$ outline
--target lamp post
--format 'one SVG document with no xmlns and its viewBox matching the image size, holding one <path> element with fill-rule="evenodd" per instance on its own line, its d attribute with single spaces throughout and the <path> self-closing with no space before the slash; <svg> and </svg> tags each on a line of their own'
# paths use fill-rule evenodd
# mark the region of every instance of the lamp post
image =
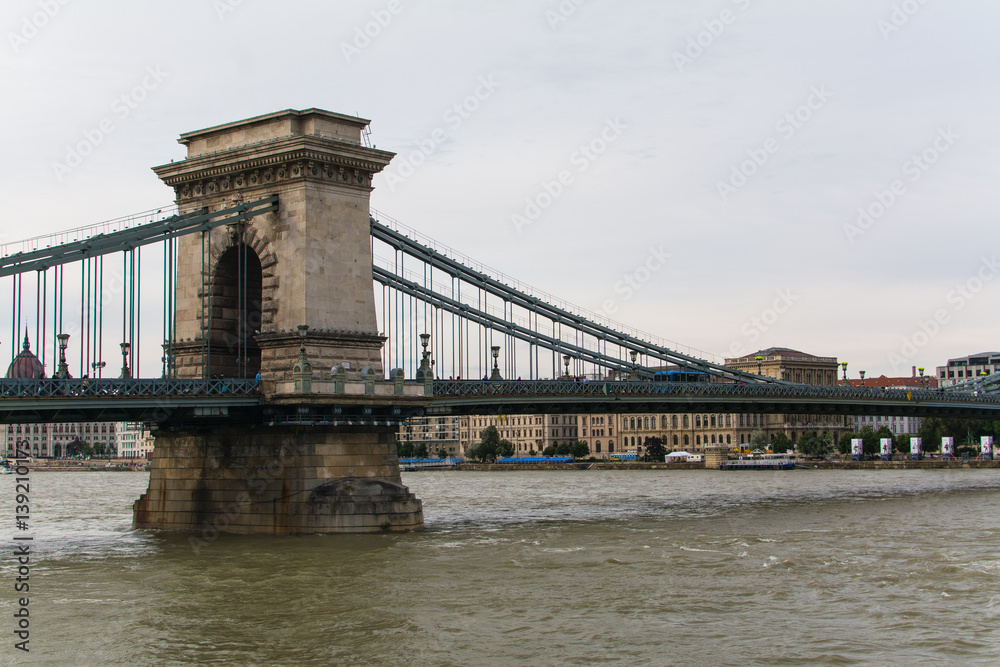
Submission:
<svg viewBox="0 0 1000 667">
<path fill-rule="evenodd" d="M 98 378 L 100 377 L 103 369 L 106 365 L 106 362 L 100 361 L 96 361 L 91 364 L 93 373 L 93 377 Z"/>
<path fill-rule="evenodd" d="M 846 385 L 847 383 L 847 372 L 848 362 L 844 361 L 845 362 L 841 362 L 841 364 L 843 371 L 843 384 Z"/>
<path fill-rule="evenodd" d="M 495 345 L 491 346 L 492 356 L 494 360 L 494 363 L 490 378 L 490 380 L 503 380 L 498 367 L 498 360 L 499 356 L 500 346 Z"/>
<path fill-rule="evenodd" d="M 924 367 L 919 367 L 918 369 L 920 376 L 920 385 L 922 389 L 925 387 L 925 379 L 924 375 L 925 369 Z"/>
<path fill-rule="evenodd" d="M 864 381 L 866 372 L 863 370 L 859 371 L 859 372 L 861 380 L 861 385 L 863 389 L 865 385 Z"/>
<path fill-rule="evenodd" d="M 421 359 L 417 372 L 417 379 L 426 379 L 430 377 L 432 370 L 430 358 L 431 354 L 428 349 L 430 338 L 430 334 L 422 333 L 419 336 L 422 348 Z"/>
<path fill-rule="evenodd" d="M 59 349 L 59 363 L 56 374 L 56 377 L 60 379 L 64 379 L 69 377 L 65 354 L 68 344 L 69 334 L 61 333 L 56 336 L 58 341 Z"/>
<path fill-rule="evenodd" d="M 758 355 L 753 358 L 756 360 L 758 367 L 758 376 L 762 375 L 762 361 L 764 360 L 764 356 Z"/>
<path fill-rule="evenodd" d="M 637 359 L 638 351 L 636 350 L 630 350 L 629 355 L 631 360 L 632 368 L 632 373 L 630 379 L 634 380 L 638 378 L 636 359 Z"/>
<path fill-rule="evenodd" d="M 120 379 L 131 379 L 131 372 L 128 366 L 128 357 L 131 345 L 127 342 L 122 342 L 120 346 L 122 353 L 122 367 Z"/>
</svg>

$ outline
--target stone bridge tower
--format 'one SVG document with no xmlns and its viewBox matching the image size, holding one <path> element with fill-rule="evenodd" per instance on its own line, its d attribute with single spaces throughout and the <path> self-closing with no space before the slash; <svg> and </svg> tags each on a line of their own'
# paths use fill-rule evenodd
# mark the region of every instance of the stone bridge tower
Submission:
<svg viewBox="0 0 1000 667">
<path fill-rule="evenodd" d="M 299 325 L 307 325 L 307 354 L 314 368 L 324 377 L 336 365 L 343 365 L 350 379 L 369 367 L 382 378 L 381 349 L 371 280 L 370 199 L 373 178 L 395 154 L 362 146 L 361 134 L 368 120 L 314 109 L 287 110 L 180 135 L 180 142 L 187 147 L 187 159 L 154 168 L 155 173 L 174 190 L 181 214 L 206 208 L 212 211 L 278 194 L 278 210 L 235 224 L 180 238 L 177 269 L 176 330 L 174 372 L 177 377 L 254 377 L 258 370 L 279 394 L 292 381 L 292 368 L 300 348 Z"/>
<path fill-rule="evenodd" d="M 394 438 L 399 421 L 428 403 L 423 385 L 404 385 L 402 371 L 394 370 L 388 383 L 380 361 L 383 338 L 378 332 L 374 300 L 369 214 L 373 175 L 385 167 L 394 154 L 363 146 L 361 139 L 367 120 L 316 109 L 288 110 L 187 133 L 179 139 L 188 149 L 187 159 L 153 168 L 157 175 L 174 190 L 180 212 L 216 211 L 277 195 L 277 210 L 178 239 L 175 333 L 171 374 L 179 378 L 236 377 L 252 378 L 261 373 L 261 406 L 255 419 L 209 415 L 201 422 L 165 420 L 157 430 L 148 491 L 134 505 L 134 526 L 212 533 L 222 532 L 283 534 L 407 530 L 422 526 L 422 504 L 402 485 Z"/>
</svg>

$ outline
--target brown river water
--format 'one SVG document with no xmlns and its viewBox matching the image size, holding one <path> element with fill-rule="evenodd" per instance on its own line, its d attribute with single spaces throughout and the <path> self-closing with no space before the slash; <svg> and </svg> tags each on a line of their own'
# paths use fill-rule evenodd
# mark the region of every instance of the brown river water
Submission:
<svg viewBox="0 0 1000 667">
<path fill-rule="evenodd" d="M 0 664 L 103 665 L 235 664 L 242 665 L 631 665 L 1000 664 L 1000 470 L 879 471 L 565 471 L 404 473 L 404 481 L 424 502 L 427 530 L 409 534 L 277 538 L 224 536 L 195 551 L 185 535 L 131 531 L 131 505 L 147 485 L 148 473 L 31 473 L 31 530 L 14 531 L 14 476 L 0 476 L 3 560 L 0 569 Z M 30 579 L 30 654 L 15 650 L 14 535 L 33 535 Z"/>
</svg>

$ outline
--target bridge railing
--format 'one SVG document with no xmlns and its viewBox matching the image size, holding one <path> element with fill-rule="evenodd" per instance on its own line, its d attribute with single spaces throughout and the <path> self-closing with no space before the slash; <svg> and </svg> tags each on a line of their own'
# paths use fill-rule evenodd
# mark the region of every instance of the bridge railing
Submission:
<svg viewBox="0 0 1000 667">
<path fill-rule="evenodd" d="M 254 379 L 120 379 L 45 378 L 41 379 L 0 379 L 0 398 L 86 397 L 212 396 L 223 396 L 228 395 L 245 396 L 259 394 L 259 382 Z"/>
<path fill-rule="evenodd" d="M 434 382 L 434 397 L 519 396 L 595 396 L 602 395 L 637 396 L 650 395 L 741 396 L 760 398 L 799 398 L 804 397 L 927 401 L 925 400 L 965 402 L 1000 403 L 1000 397 L 969 392 L 946 392 L 924 389 L 908 390 L 795 384 L 685 383 L 622 381 L 510 380 L 491 380 L 469 381 L 440 380 Z"/>
</svg>

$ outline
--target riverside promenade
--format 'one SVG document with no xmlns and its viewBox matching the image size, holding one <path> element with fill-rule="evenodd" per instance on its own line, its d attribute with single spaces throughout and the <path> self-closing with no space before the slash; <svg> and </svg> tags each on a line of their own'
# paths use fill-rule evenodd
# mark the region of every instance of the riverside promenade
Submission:
<svg viewBox="0 0 1000 667">
<path fill-rule="evenodd" d="M 707 468 L 703 462 L 689 462 L 672 463 L 658 462 L 579 461 L 570 463 L 539 463 L 503 464 L 467 463 L 448 468 L 434 469 L 428 470 L 467 471 L 514 471 L 537 470 L 703 470 Z M 796 461 L 798 469 L 808 469 L 845 470 L 852 469 L 875 470 L 925 469 L 1000 468 L 1000 460 L 972 460 L 968 461 L 932 459 L 917 461 L 906 460 L 890 461 L 810 461 L 802 460 Z"/>
</svg>

